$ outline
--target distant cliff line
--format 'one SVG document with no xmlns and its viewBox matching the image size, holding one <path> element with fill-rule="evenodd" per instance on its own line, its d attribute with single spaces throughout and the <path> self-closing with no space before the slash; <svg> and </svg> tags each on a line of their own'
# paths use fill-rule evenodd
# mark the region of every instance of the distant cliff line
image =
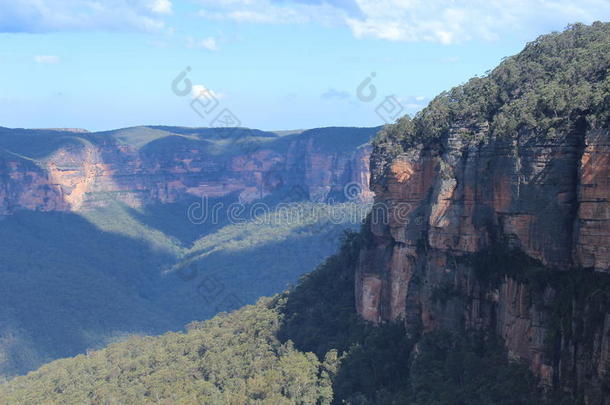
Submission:
<svg viewBox="0 0 610 405">
<path fill-rule="evenodd" d="M 46 130 L 0 129 L 0 215 L 6 215 L 18 209 L 41 211 L 76 211 L 105 205 L 115 200 L 136 207 L 152 203 L 168 203 L 187 198 L 222 198 L 230 196 L 242 202 L 251 202 L 279 192 L 297 200 L 320 201 L 345 201 L 343 188 L 354 183 L 360 190 L 357 199 L 370 202 L 372 195 L 369 188 L 369 170 L 370 140 L 380 128 L 327 128 L 276 133 L 237 128 L 136 127 L 106 132 L 92 132 L 65 130 Z"/>
</svg>

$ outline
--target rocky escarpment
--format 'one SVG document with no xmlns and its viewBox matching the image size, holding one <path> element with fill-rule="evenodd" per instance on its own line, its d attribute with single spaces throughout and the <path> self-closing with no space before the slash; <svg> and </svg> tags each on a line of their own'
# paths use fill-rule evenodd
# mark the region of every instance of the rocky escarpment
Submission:
<svg viewBox="0 0 610 405">
<path fill-rule="evenodd" d="M 206 196 L 210 198 L 232 196 L 248 203 L 280 191 L 287 198 L 324 201 L 345 199 L 343 188 L 353 182 L 360 191 L 356 197 L 361 200 L 370 199 L 368 158 L 371 148 L 368 143 L 376 128 L 327 128 L 282 136 L 261 131 L 237 130 L 224 134 L 223 130 L 143 127 L 100 133 L 80 133 L 58 130 L 17 130 L 3 129 L 0 134 L 0 215 L 10 214 L 18 209 L 45 211 L 60 211 L 77 210 L 106 205 L 111 201 L 121 201 L 133 207 L 154 203 L 170 203 L 186 198 Z M 42 151 L 29 145 L 43 143 Z"/>
<path fill-rule="evenodd" d="M 361 251 L 356 280 L 357 312 L 365 319 L 375 323 L 403 320 L 413 335 L 440 329 L 494 333 L 503 338 L 510 357 L 526 361 L 545 386 L 560 389 L 591 404 L 606 404 L 610 399 L 607 386 L 610 359 L 610 133 L 598 99 L 580 110 L 566 111 L 563 120 L 553 104 L 541 96 L 532 107 L 548 101 L 552 108 L 521 110 L 524 87 L 538 93 L 553 86 L 552 78 L 559 73 L 548 68 L 540 55 L 564 60 L 557 47 L 569 43 L 579 49 L 603 49 L 599 42 L 607 46 L 609 26 L 596 24 L 592 27 L 577 26 L 560 35 L 541 38 L 516 57 L 510 59 L 484 79 L 477 79 L 440 97 L 411 122 L 407 117 L 381 135 L 372 157 L 373 183 L 376 204 L 368 222 L 369 245 Z M 599 66 L 594 80 L 581 71 L 591 90 L 606 77 L 609 65 L 607 57 Z M 541 82 L 531 79 L 533 67 L 540 60 Z M 543 124 L 550 110 L 554 120 L 551 128 Z M 575 38 L 588 38 L 583 44 L 574 45 Z M 603 58 L 595 52 L 586 58 Z M 565 88 L 566 95 L 578 88 Z M 526 114 L 537 119 L 528 123 Z"/>
<path fill-rule="evenodd" d="M 364 204 L 329 204 L 368 199 L 370 140 L 377 128 L 327 128 L 284 134 L 242 129 L 142 127 L 99 133 L 91 133 L 62 130 L 24 130 L 0 128 L 0 344 L 0 380 L 29 371 L 52 359 L 76 355 L 133 333 L 155 334 L 182 328 L 186 323 L 211 317 L 218 312 L 232 310 L 265 295 L 277 294 L 332 253 L 342 232 L 359 222 Z M 236 200 L 257 208 L 256 215 L 270 214 L 270 221 L 249 221 L 255 210 L 237 206 Z M 170 271 L 174 266 L 188 261 L 187 271 Z M 287 209 L 275 216 L 278 203 L 286 203 Z M 202 197 L 210 198 L 210 206 L 203 205 Z"/>
</svg>

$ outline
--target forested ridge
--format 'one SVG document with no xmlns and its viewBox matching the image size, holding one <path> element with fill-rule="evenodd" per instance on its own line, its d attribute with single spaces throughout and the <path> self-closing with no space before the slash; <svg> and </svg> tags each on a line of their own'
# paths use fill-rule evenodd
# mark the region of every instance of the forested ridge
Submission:
<svg viewBox="0 0 610 405">
<path fill-rule="evenodd" d="M 508 360 L 503 343 L 492 334 L 460 331 L 406 332 L 402 323 L 390 323 L 374 326 L 359 319 L 355 311 L 354 278 L 360 250 L 369 240 L 368 231 L 346 233 L 340 251 L 286 292 L 201 323 L 190 324 L 186 333 L 169 333 L 159 337 L 139 337 L 73 358 L 55 361 L 23 377 L 18 377 L 0 386 L 0 404 L 245 404 L 460 405 L 581 404 L 583 398 L 570 398 L 560 392 L 543 395 L 542 389 L 525 364 Z M 493 138 L 524 137 L 524 141 L 551 143 L 580 126 L 607 128 L 610 103 L 610 24 L 596 23 L 591 26 L 573 25 L 564 32 L 543 36 L 531 43 L 518 55 L 508 58 L 485 77 L 474 79 L 435 98 L 428 107 L 411 119 L 407 117 L 381 131 L 374 142 L 386 157 L 398 154 L 415 145 L 436 142 L 458 123 L 465 142 L 486 142 Z M 440 291 L 436 299 L 441 300 L 452 291 Z"/>
<path fill-rule="evenodd" d="M 418 345 L 417 355 L 401 324 L 391 324 L 375 327 L 359 320 L 354 313 L 353 268 L 363 238 L 361 234 L 347 233 L 340 251 L 302 280 L 294 289 L 231 313 L 223 313 L 208 321 L 189 324 L 186 333 L 169 333 L 159 337 L 133 337 L 126 341 L 70 359 L 57 360 L 23 377 L 18 377 L 0 387 L 0 403 L 5 404 L 248 404 L 494 404 L 538 404 L 540 400 L 536 383 L 524 365 L 509 363 L 499 344 L 486 338 L 442 332 L 427 335 Z"/>
<path fill-rule="evenodd" d="M 595 22 L 590 26 L 582 24 L 569 25 L 565 31 L 541 36 L 530 43 L 519 54 L 506 58 L 485 76 L 473 78 L 462 85 L 441 93 L 430 102 L 428 106 L 411 118 L 406 115 L 393 125 L 385 126 L 375 140 L 375 144 L 390 155 L 397 155 L 412 146 L 437 141 L 451 129 L 459 130 L 462 138 L 469 143 L 488 142 L 493 139 L 512 139 L 521 138 L 522 142 L 529 140 L 540 143 L 557 141 L 579 125 L 591 128 L 607 128 L 610 123 L 608 112 L 610 107 L 610 23 Z"/>
</svg>

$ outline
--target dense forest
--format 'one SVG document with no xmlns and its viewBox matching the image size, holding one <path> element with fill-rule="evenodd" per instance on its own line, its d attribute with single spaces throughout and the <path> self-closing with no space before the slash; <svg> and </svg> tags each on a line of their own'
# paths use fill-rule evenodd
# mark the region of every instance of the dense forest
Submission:
<svg viewBox="0 0 610 405">
<path fill-rule="evenodd" d="M 410 341 L 400 323 L 374 327 L 358 320 L 354 313 L 353 268 L 363 237 L 353 232 L 345 235 L 341 250 L 313 272 L 305 276 L 294 289 L 231 313 L 223 313 L 208 321 L 189 324 L 186 333 L 169 333 L 159 337 L 133 337 L 126 341 L 70 359 L 57 360 L 24 377 L 18 377 L 0 387 L 0 404 L 123 404 L 127 403 L 160 404 L 337 404 L 541 404 L 536 383 L 524 365 L 508 362 L 500 344 L 488 338 L 445 332 L 431 333 L 417 343 L 417 350 L 412 350 L 416 341 Z"/>
<path fill-rule="evenodd" d="M 469 405 L 581 404 L 585 402 L 565 393 L 544 391 L 525 365 L 509 359 L 502 341 L 491 333 L 460 330 L 406 331 L 402 322 L 374 326 L 359 319 L 355 311 L 355 270 L 361 249 L 370 243 L 366 225 L 359 233 L 345 232 L 340 250 L 289 290 L 230 313 L 222 313 L 209 320 L 190 324 L 185 333 L 168 333 L 159 337 L 135 337 L 73 358 L 54 361 L 31 373 L 0 385 L 0 404 L 122 404 L 126 403 L 161 404 L 236 404 Z M 487 142 L 492 138 L 523 137 L 522 141 L 555 142 L 558 136 L 590 126 L 607 128 L 610 103 L 610 80 L 608 76 L 610 48 L 610 24 L 595 23 L 591 26 L 572 25 L 563 33 L 544 36 L 529 44 L 521 54 L 508 58 L 485 77 L 476 78 L 439 96 L 411 120 L 408 116 L 381 131 L 375 142 L 381 157 L 394 156 L 413 146 L 437 141 L 450 130 L 460 130 L 465 142 Z M 577 277 L 555 274 L 552 278 L 516 253 L 481 252 L 474 264 L 491 285 L 517 269 L 516 279 L 531 286 L 559 283 L 566 306 L 558 308 L 557 323 L 575 315 L 569 309 L 578 299 L 573 293 L 585 284 Z M 193 265 L 189 260 L 205 259 L 213 246 L 231 243 L 255 244 L 257 229 L 245 227 L 239 239 L 231 236 L 235 230 L 229 227 L 210 239 L 198 241 L 177 270 Z M 594 277 L 586 282 L 589 289 L 601 288 L 596 300 L 607 300 L 607 286 Z M 452 290 L 439 290 L 433 299 L 449 302 Z M 607 380 L 602 390 L 610 391 Z M 288 235 L 299 231 L 287 229 Z M 214 266 L 223 266 L 221 259 Z"/>
<path fill-rule="evenodd" d="M 0 232 L 3 242 L 0 246 L 2 281 L 0 285 L 0 376 L 10 376 L 28 371 L 56 358 L 71 356 L 121 340 L 132 334 L 157 334 L 172 330 L 180 330 L 193 319 L 208 319 L 220 311 L 234 310 L 261 297 L 282 291 L 336 250 L 343 229 L 357 227 L 364 213 L 359 204 L 351 203 L 332 205 L 300 202 L 285 205 L 294 213 L 303 215 L 302 220 L 280 221 L 273 210 L 265 217 L 236 224 L 220 224 L 199 238 L 193 235 L 203 230 L 187 221 L 185 203 L 153 206 L 139 212 L 119 204 L 81 213 L 42 213 L 22 211 L 0 221 Z M 187 243 L 180 242 L 178 237 L 191 238 Z M 158 223 L 162 217 L 167 223 Z"/>
<path fill-rule="evenodd" d="M 607 127 L 610 123 L 607 113 L 610 107 L 610 78 L 608 74 L 608 56 L 610 52 L 610 29 L 607 23 L 596 22 L 589 26 L 582 24 L 571 25 L 565 31 L 542 36 L 527 45 L 519 54 L 507 58 L 484 77 L 472 77 L 467 83 L 440 94 L 412 119 L 406 115 L 393 125 L 386 126 L 375 140 L 375 144 L 390 155 L 395 155 L 414 145 L 437 141 L 451 129 L 458 129 L 463 139 L 472 143 L 487 142 L 495 138 L 519 138 L 523 141 L 554 141 L 579 126 L 594 127 Z"/>
</svg>

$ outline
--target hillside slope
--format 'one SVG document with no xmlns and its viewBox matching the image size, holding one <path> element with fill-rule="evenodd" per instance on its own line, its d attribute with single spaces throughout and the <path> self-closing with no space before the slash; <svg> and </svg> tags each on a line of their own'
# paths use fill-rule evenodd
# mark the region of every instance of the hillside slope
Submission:
<svg viewBox="0 0 610 405">
<path fill-rule="evenodd" d="M 345 238 L 341 251 L 308 276 L 292 291 L 241 309 L 230 314 L 221 314 L 209 321 L 189 325 L 187 334 L 171 333 L 155 338 L 137 338 L 74 358 L 55 361 L 36 371 L 0 386 L 0 405 L 24 404 L 145 404 L 168 403 L 176 404 L 281 405 L 373 404 L 377 405 L 466 403 L 471 404 L 526 405 L 543 404 L 535 383 L 524 366 L 508 363 L 502 350 L 492 342 L 470 342 L 448 334 L 431 335 L 418 347 L 419 357 L 409 359 L 413 342 L 407 339 L 402 325 L 396 324 L 375 327 L 358 320 L 354 311 L 353 270 L 362 241 L 358 235 L 350 234 Z"/>
<path fill-rule="evenodd" d="M 189 321 L 208 319 L 220 311 L 232 310 L 283 290 L 335 251 L 342 230 L 358 226 L 366 212 L 363 204 L 367 197 L 369 139 L 377 129 L 324 128 L 280 135 L 256 130 L 161 127 L 141 127 L 98 133 L 51 130 L 28 130 L 0 129 L 0 289 L 0 378 L 22 374 L 54 359 L 83 353 L 135 334 L 158 334 L 171 330 L 181 330 Z M 343 192 L 348 185 L 358 191 L 353 195 Z M 274 220 L 287 210 L 296 215 Z"/>
<path fill-rule="evenodd" d="M 384 129 L 376 139 L 371 168 L 376 204 L 360 234 L 347 236 L 341 251 L 284 295 L 215 319 L 187 335 L 168 336 L 175 358 L 189 373 L 172 370 L 161 340 L 114 346 L 91 356 L 58 361 L 0 387 L 0 395 L 8 405 L 25 400 L 54 403 L 105 400 L 192 403 L 193 398 L 179 397 L 183 391 L 213 403 L 222 394 L 239 403 L 336 404 L 545 404 L 607 405 L 610 401 L 610 272 L 608 266 L 610 209 L 609 204 L 610 24 L 595 23 L 591 26 L 573 25 L 564 32 L 541 37 L 487 75 L 442 94 L 412 120 L 407 117 Z M 269 367 L 274 367 L 291 380 L 264 386 Z M 248 322 L 258 319 L 263 315 L 266 334 Z M 304 373 L 294 376 L 291 364 Z"/>
</svg>

